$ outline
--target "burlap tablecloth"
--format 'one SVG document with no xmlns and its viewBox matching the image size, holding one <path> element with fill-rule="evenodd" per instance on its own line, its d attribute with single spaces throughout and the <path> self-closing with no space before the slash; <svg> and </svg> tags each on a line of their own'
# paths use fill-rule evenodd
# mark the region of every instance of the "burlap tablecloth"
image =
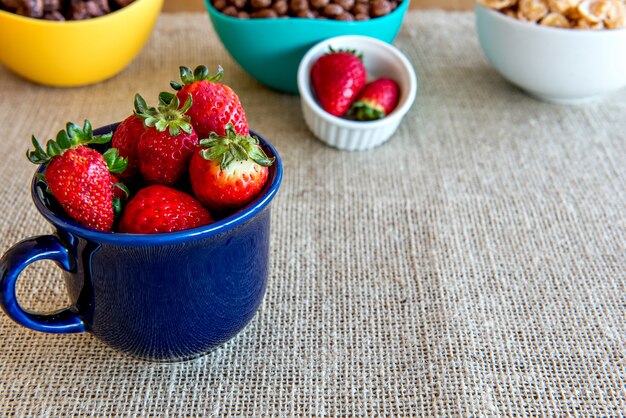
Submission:
<svg viewBox="0 0 626 418">
<path fill-rule="evenodd" d="M 29 184 L 34 168 L 24 157 L 32 133 L 45 140 L 68 122 L 88 118 L 97 126 L 120 120 L 130 113 L 134 92 L 153 98 L 176 77 L 178 65 L 224 65 L 226 81 L 240 94 L 252 128 L 272 140 L 284 159 L 285 175 L 281 191 L 273 203 L 270 283 L 260 313 L 238 337 L 200 360 L 172 365 L 145 363 L 116 353 L 89 335 L 48 335 L 21 328 L 0 313 L 0 416 L 35 417 L 88 416 L 409 416 L 626 416 L 626 90 L 594 103 L 572 107 L 537 102 L 504 81 L 487 63 L 478 47 L 471 13 L 409 12 L 395 44 L 410 58 L 421 82 L 418 98 L 395 136 L 383 146 L 370 152 L 349 153 L 333 150 L 315 139 L 303 123 L 298 97 L 271 92 L 247 76 L 227 55 L 204 14 L 162 15 L 147 47 L 130 67 L 110 81 L 84 88 L 56 89 L 33 85 L 0 68 L 0 121 L 3 152 L 0 167 L 0 231 L 2 252 L 24 237 L 51 232 L 30 201 Z M 21 304 L 36 310 L 56 309 L 67 303 L 60 275 L 52 263 L 43 262 L 29 268 L 20 283 Z"/>
</svg>

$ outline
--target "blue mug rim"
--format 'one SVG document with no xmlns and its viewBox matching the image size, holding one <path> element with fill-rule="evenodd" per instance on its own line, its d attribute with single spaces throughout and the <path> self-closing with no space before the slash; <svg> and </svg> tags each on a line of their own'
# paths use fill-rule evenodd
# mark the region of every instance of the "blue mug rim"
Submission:
<svg viewBox="0 0 626 418">
<path fill-rule="evenodd" d="M 31 196 L 38 211 L 52 224 L 59 229 L 95 242 L 122 245 L 136 246 L 174 244 L 195 239 L 200 239 L 210 237 L 232 229 L 252 218 L 263 210 L 275 196 L 281 183 L 283 171 L 282 160 L 273 145 L 261 135 L 251 130 L 250 135 L 256 136 L 265 150 L 269 152 L 269 157 L 275 157 L 275 161 L 269 169 L 268 181 L 258 196 L 245 206 L 234 213 L 213 223 L 200 227 L 181 231 L 155 234 L 136 234 L 113 232 L 104 232 L 86 227 L 65 216 L 57 214 L 47 207 L 39 193 L 41 189 L 37 185 L 41 180 L 36 176 L 45 170 L 44 166 L 39 167 L 32 179 L 31 186 Z M 94 130 L 95 135 L 110 132 L 114 132 L 120 122 L 100 127 Z"/>
</svg>

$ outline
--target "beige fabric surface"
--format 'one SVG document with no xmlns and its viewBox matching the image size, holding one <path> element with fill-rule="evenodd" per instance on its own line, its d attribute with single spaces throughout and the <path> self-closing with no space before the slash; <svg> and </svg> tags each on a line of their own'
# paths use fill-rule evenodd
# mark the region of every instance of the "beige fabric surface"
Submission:
<svg viewBox="0 0 626 418">
<path fill-rule="evenodd" d="M 395 43 L 411 60 L 421 81 L 418 98 L 394 138 L 376 150 L 358 153 L 340 152 L 325 146 L 311 135 L 302 120 L 298 97 L 271 92 L 247 76 L 227 55 L 204 14 L 162 15 L 151 39 L 136 61 L 117 77 L 92 87 L 57 89 L 33 85 L 0 68 L 0 122 L 4 156 L 0 165 L 0 231 L 2 252 L 24 237 L 52 232 L 31 204 L 28 185 L 35 168 L 23 157 L 32 133 L 43 139 L 55 134 L 69 120 L 80 122 L 87 117 L 97 126 L 120 120 L 130 113 L 134 92 L 153 98 L 176 77 L 178 65 L 224 65 L 226 82 L 240 94 L 252 128 L 273 142 L 284 159 L 285 177 L 279 195 L 273 203 L 270 283 L 263 305 L 251 324 L 236 338 L 198 361 L 169 365 L 146 363 L 118 354 L 88 334 L 64 336 L 39 333 L 22 328 L 0 313 L 0 417 L 124 416 L 169 417 L 220 416 L 626 416 L 626 90 L 587 105 L 569 107 L 538 102 L 505 82 L 485 61 L 475 38 L 472 13 L 410 12 Z M 58 308 L 67 303 L 61 278 L 52 262 L 28 267 L 19 284 L 21 304 L 36 311 Z"/>
</svg>

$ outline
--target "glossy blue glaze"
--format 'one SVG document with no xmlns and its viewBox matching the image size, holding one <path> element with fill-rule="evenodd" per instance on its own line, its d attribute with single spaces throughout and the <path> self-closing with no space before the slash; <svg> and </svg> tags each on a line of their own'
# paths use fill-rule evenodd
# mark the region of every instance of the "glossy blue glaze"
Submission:
<svg viewBox="0 0 626 418">
<path fill-rule="evenodd" d="M 233 337 L 251 320 L 263 300 L 268 276 L 270 221 L 270 203 L 277 192 L 282 178 L 282 162 L 273 146 L 259 136 L 266 153 L 277 158 L 270 170 L 267 184 L 258 197 L 243 209 L 208 226 L 173 233 L 152 235 L 105 233 L 83 227 L 70 219 L 53 211 L 39 180 L 33 179 L 32 195 L 37 209 L 56 229 L 55 235 L 38 237 L 21 242 L 9 250 L 0 261 L 0 303 L 8 316 L 20 324 L 39 331 L 63 333 L 87 330 L 104 342 L 120 351 L 143 359 L 157 361 L 181 361 L 202 355 Z M 63 269 L 68 293 L 75 303 L 72 307 L 51 315 L 29 313 L 21 309 L 15 297 L 15 283 L 20 272 L 29 263 L 42 259 L 54 259 Z M 95 132 L 99 133 L 115 129 L 115 124 Z"/>
<path fill-rule="evenodd" d="M 17 301 L 15 290 L 17 279 L 22 270 L 34 262 L 47 259 L 56 261 L 66 271 L 73 271 L 76 265 L 64 245 L 54 236 L 41 236 L 25 240 L 13 246 L 0 260 L 0 299 L 2 307 L 9 316 L 17 322 L 29 328 L 39 331 L 53 333 L 72 333 L 85 331 L 85 324 L 78 314 L 72 309 L 64 309 L 54 313 L 46 314 L 38 314 L 21 309 Z"/>
</svg>

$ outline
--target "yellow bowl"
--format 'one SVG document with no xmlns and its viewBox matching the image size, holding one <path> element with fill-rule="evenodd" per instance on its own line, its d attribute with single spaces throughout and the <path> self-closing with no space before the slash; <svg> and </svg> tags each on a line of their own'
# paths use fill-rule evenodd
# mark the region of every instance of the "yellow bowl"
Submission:
<svg viewBox="0 0 626 418">
<path fill-rule="evenodd" d="M 0 10 L 0 62 L 11 70 L 25 78 L 34 82 L 51 86 L 68 87 L 90 84 L 110 78 L 126 67 L 137 55 L 149 37 L 163 4 L 163 0 L 137 0 L 129 5 L 105 16 L 79 21 L 69 21 L 61 22 L 40 20 L 21 16 Z"/>
</svg>

